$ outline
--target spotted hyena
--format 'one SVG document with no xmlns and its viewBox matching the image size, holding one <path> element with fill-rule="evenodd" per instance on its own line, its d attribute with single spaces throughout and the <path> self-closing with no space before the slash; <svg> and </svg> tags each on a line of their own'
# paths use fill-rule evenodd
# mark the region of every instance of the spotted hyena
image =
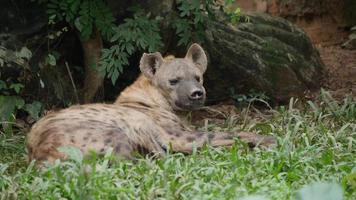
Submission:
<svg viewBox="0 0 356 200">
<path fill-rule="evenodd" d="M 140 62 L 140 69 L 142 73 L 134 83 L 123 91 L 114 104 L 99 104 L 77 105 L 46 115 L 33 126 L 27 138 L 27 144 L 29 156 L 29 160 L 46 161 L 52 162 L 57 159 L 65 159 L 65 155 L 58 151 L 58 147 L 71 146 L 79 148 L 85 156 L 90 150 L 102 154 L 110 147 L 116 155 L 126 158 L 132 158 L 135 152 L 142 153 L 154 153 L 158 155 L 164 155 L 169 147 L 174 152 L 191 153 L 194 147 L 198 148 L 206 144 L 214 147 L 223 146 L 231 146 L 234 142 L 234 137 L 253 145 L 260 144 L 266 146 L 275 145 L 275 139 L 247 132 L 231 133 L 207 133 L 191 130 L 182 122 L 175 112 L 185 110 L 194 110 L 203 106 L 206 94 L 203 84 L 203 75 L 207 67 L 207 57 L 202 48 L 197 44 L 192 44 L 184 58 L 175 58 L 171 56 L 164 59 L 159 52 L 148 54 L 144 53 Z"/>
</svg>

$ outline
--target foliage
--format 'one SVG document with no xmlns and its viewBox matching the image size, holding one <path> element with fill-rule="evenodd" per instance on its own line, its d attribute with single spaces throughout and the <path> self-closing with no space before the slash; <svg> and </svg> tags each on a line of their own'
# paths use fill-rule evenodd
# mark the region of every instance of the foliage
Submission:
<svg viewBox="0 0 356 200">
<path fill-rule="evenodd" d="M 186 46 L 191 42 L 195 40 L 202 40 L 204 33 L 205 28 L 208 21 L 205 15 L 206 9 L 214 2 L 210 1 L 205 1 L 201 2 L 200 0 L 184 1 L 186 0 L 177 0 L 179 15 L 180 17 L 173 23 L 173 27 L 176 29 L 176 33 L 179 38 L 178 45 L 182 45 Z"/>
<path fill-rule="evenodd" d="M 162 19 L 158 17 L 151 19 L 150 14 L 151 13 L 145 14 L 143 10 L 138 7 L 134 7 L 132 10 L 134 14 L 132 18 L 126 18 L 123 23 L 114 28 L 114 34 L 110 41 L 114 44 L 108 49 L 104 49 L 101 61 L 98 68 L 101 73 L 111 79 L 114 85 L 119 75 L 123 73 L 123 67 L 129 65 L 128 58 L 135 52 L 140 51 L 138 52 L 146 51 L 150 52 L 159 51 L 163 44 L 160 34 L 159 23 Z M 202 40 L 207 21 L 205 12 L 210 10 L 210 7 L 215 3 L 212 0 L 206 1 L 195 0 L 191 1 L 178 0 L 178 4 L 179 18 L 172 23 L 172 28 L 174 28 L 179 39 L 178 45 L 183 45 L 185 46 L 195 40 Z"/>
<path fill-rule="evenodd" d="M 128 58 L 134 53 L 138 51 L 142 51 L 147 50 L 150 52 L 158 51 L 162 44 L 161 37 L 159 34 L 159 25 L 158 25 L 160 18 L 150 19 L 150 15 L 144 15 L 144 11 L 140 9 L 136 9 L 133 18 L 126 18 L 123 23 L 115 28 L 115 33 L 110 40 L 114 45 L 108 49 L 104 49 L 100 63 L 98 69 L 101 74 L 106 75 L 109 79 L 110 77 L 114 85 L 119 75 L 123 73 L 123 67 L 129 64 Z"/>
<path fill-rule="evenodd" d="M 149 157 L 139 158 L 134 161 L 122 160 L 111 155 L 110 151 L 102 158 L 98 158 L 94 155 L 84 158 L 74 149 L 65 150 L 72 160 L 67 162 L 57 163 L 43 170 L 37 170 L 31 165 L 26 165 L 25 160 L 23 138 L 12 139 L 0 136 L 0 146 L 0 154 L 0 199 L 58 199 L 62 198 L 71 199 L 259 199 L 300 199 L 307 200 L 311 194 L 314 200 L 323 197 L 326 187 L 328 195 L 335 195 L 335 199 L 339 199 L 341 194 L 340 185 L 345 200 L 356 199 L 356 170 L 355 166 L 356 154 L 356 126 L 352 118 L 348 118 L 354 111 L 355 101 L 346 100 L 339 102 L 333 100 L 314 102 L 297 107 L 298 101 L 292 99 L 288 106 L 280 106 L 273 110 L 261 111 L 260 117 L 249 116 L 247 121 L 240 115 L 232 115 L 236 120 L 232 123 L 215 124 L 210 121 L 211 131 L 235 131 L 241 129 L 277 137 L 279 145 L 276 149 L 267 150 L 251 149 L 237 141 L 231 149 L 207 147 L 196 152 L 192 155 L 170 154 L 160 159 L 153 159 Z M 339 108 L 345 108 L 337 115 L 333 114 L 334 104 Z M 312 105 L 319 106 L 318 114 Z"/>
<path fill-rule="evenodd" d="M 100 31 L 105 40 L 110 41 L 112 45 L 110 48 L 103 50 L 102 57 L 100 62 L 96 69 L 104 76 L 110 79 L 114 85 L 119 76 L 123 71 L 124 66 L 129 65 L 129 59 L 132 54 L 136 52 L 146 51 L 150 52 L 157 51 L 163 46 L 160 34 L 159 24 L 160 18 L 154 18 L 150 17 L 150 13 L 146 14 L 138 5 L 127 10 L 134 13 L 132 17 L 128 17 L 119 25 L 114 24 L 114 19 L 104 0 L 51 0 L 47 1 L 40 1 L 47 3 L 47 12 L 49 15 L 49 24 L 61 21 L 65 21 L 78 30 L 84 39 L 89 39 L 95 27 Z M 208 22 L 213 15 L 212 11 L 214 6 L 223 6 L 212 0 L 203 1 L 199 0 L 186 1 L 182 0 L 177 0 L 179 17 L 172 23 L 172 28 L 174 28 L 179 39 L 178 45 L 186 46 L 193 41 L 202 41 L 204 37 L 204 32 Z M 231 14 L 231 19 L 235 24 L 239 19 L 239 13 L 236 12 Z"/>
<path fill-rule="evenodd" d="M 104 0 L 36 0 L 41 4 L 45 5 L 48 16 L 48 23 L 49 27 L 47 35 L 43 43 L 47 43 L 47 54 L 44 58 L 43 62 L 29 65 L 32 56 L 32 52 L 28 47 L 23 47 L 17 51 L 13 51 L 0 46 L 0 67 L 16 69 L 17 74 L 10 77 L 0 73 L 0 117 L 1 121 L 15 121 L 15 116 L 19 113 L 28 113 L 33 119 L 37 120 L 41 114 L 43 107 L 41 102 L 32 100 L 27 93 L 25 98 L 25 79 L 32 79 L 39 77 L 39 88 L 52 90 L 59 101 L 60 99 L 65 106 L 71 103 L 64 99 L 65 83 L 60 77 L 61 68 L 56 67 L 63 58 L 56 48 L 63 38 L 64 34 L 70 30 L 76 30 L 79 34 L 82 41 L 90 38 L 95 32 L 99 32 L 101 36 L 110 47 L 103 50 L 101 59 L 97 66 L 92 66 L 97 69 L 99 73 L 111 79 L 114 85 L 120 75 L 123 74 L 125 66 L 129 65 L 130 58 L 133 54 L 145 51 L 152 52 L 162 50 L 163 44 L 161 36 L 160 24 L 163 20 L 159 17 L 155 17 L 140 8 L 138 2 L 136 6 L 127 9 L 127 13 L 126 17 L 117 23 L 106 1 Z M 179 0 L 177 3 L 177 20 L 171 23 L 171 28 L 175 29 L 178 39 L 178 45 L 185 46 L 194 41 L 202 41 L 204 35 L 204 31 L 210 19 L 214 17 L 213 7 L 222 7 L 215 0 L 201 1 L 202 0 L 185 1 Z M 38 52 L 39 47 L 35 47 L 34 52 Z M 42 76 L 44 71 L 46 71 L 46 77 Z M 52 79 L 50 84 L 46 78 Z M 30 75 L 27 77 L 23 77 L 24 74 Z M 75 70 L 81 72 L 83 69 Z M 81 76 L 79 73 L 74 76 Z"/>
<path fill-rule="evenodd" d="M 258 92 L 254 90 L 250 90 L 248 94 L 237 94 L 234 89 L 235 88 L 230 88 L 230 91 L 231 97 L 235 102 L 238 107 L 243 107 L 251 105 L 252 103 L 256 103 L 257 102 L 262 103 L 266 106 L 269 106 L 268 102 L 270 99 L 266 94 L 262 92 Z"/>
<path fill-rule="evenodd" d="M 16 115 L 17 111 L 21 110 L 26 112 L 35 119 L 38 119 L 42 108 L 42 104 L 40 102 L 34 101 L 30 103 L 25 103 L 25 100 L 21 97 L 21 93 L 24 87 L 22 83 L 18 82 L 19 80 L 11 78 L 6 79 L 2 80 L 2 74 L 0 71 L 0 123 L 4 130 L 8 132 L 12 132 L 12 125 Z M 0 69 L 11 68 L 20 68 L 20 70 L 27 70 L 28 62 L 32 56 L 32 52 L 28 48 L 24 47 L 21 48 L 20 51 L 12 51 L 0 46 Z"/>
<path fill-rule="evenodd" d="M 343 198 L 343 191 L 340 185 L 335 183 L 314 183 L 303 188 L 299 191 L 298 191 L 296 199 L 299 200 L 342 200 Z"/>
<path fill-rule="evenodd" d="M 229 17 L 232 24 L 235 25 L 240 21 L 241 15 L 242 15 L 241 10 L 239 7 L 233 8 L 233 6 L 232 6 L 235 1 L 233 0 L 226 0 L 225 2 L 225 6 L 223 7 L 224 11 L 228 16 Z"/>
<path fill-rule="evenodd" d="M 49 24 L 54 24 L 58 22 L 65 21 L 70 25 L 75 27 L 80 33 L 82 38 L 85 40 L 89 39 L 95 28 L 99 31 L 104 38 L 108 39 L 112 36 L 114 23 L 115 20 L 110 10 L 105 1 L 101 0 L 48 0 L 46 1 L 40 1 L 40 3 L 46 3 L 47 7 L 47 13 L 49 17 Z"/>
</svg>

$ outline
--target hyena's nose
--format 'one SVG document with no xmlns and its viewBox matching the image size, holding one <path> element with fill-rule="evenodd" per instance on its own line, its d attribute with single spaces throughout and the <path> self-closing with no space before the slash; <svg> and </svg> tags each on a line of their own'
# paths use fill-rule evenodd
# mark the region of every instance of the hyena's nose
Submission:
<svg viewBox="0 0 356 200">
<path fill-rule="evenodd" d="M 204 92 L 202 90 L 198 89 L 199 90 L 194 90 L 189 97 L 189 99 L 194 100 L 201 100 L 203 98 Z"/>
</svg>

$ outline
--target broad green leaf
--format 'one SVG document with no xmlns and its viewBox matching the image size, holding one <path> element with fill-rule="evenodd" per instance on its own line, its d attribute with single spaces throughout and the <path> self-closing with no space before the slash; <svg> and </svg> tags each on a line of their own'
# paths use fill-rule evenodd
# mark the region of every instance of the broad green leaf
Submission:
<svg viewBox="0 0 356 200">
<path fill-rule="evenodd" d="M 48 64 L 52 65 L 50 66 L 55 66 L 56 64 L 56 59 L 54 55 L 50 54 L 48 54 L 47 60 Z"/>
<path fill-rule="evenodd" d="M 22 47 L 20 51 L 21 52 L 18 52 L 17 56 L 21 58 L 26 58 L 28 61 L 32 56 L 32 52 L 26 47 Z"/>
<path fill-rule="evenodd" d="M 77 148 L 70 146 L 63 146 L 65 147 L 60 147 L 59 146 L 58 151 L 67 155 L 69 159 L 74 161 L 79 164 L 81 164 L 83 160 L 83 155 L 81 151 Z"/>
<path fill-rule="evenodd" d="M 0 120 L 8 120 L 11 116 L 15 114 L 16 110 L 22 108 L 24 104 L 24 100 L 17 96 L 0 96 Z"/>
<path fill-rule="evenodd" d="M 5 62 L 0 56 L 0 67 L 4 66 Z"/>
<path fill-rule="evenodd" d="M 296 196 L 296 200 L 342 200 L 343 198 L 343 191 L 340 185 L 336 183 L 314 183 L 309 185 L 308 185 L 303 188 L 297 192 Z"/>
<path fill-rule="evenodd" d="M 24 89 L 24 85 L 23 85 L 19 83 L 14 83 L 16 84 L 11 84 L 9 88 L 12 89 L 14 89 L 17 94 L 19 94 L 19 92 L 20 92 L 23 87 Z"/>
<path fill-rule="evenodd" d="M 256 195 L 250 195 L 252 196 L 248 196 L 241 199 L 242 200 L 266 200 L 268 199 L 262 196 Z"/>
<path fill-rule="evenodd" d="M 26 104 L 24 108 L 30 115 L 30 116 L 36 120 L 38 120 L 42 109 L 42 103 L 38 102 L 39 101 L 34 101 L 34 102 L 30 104 Z"/>
<path fill-rule="evenodd" d="M 19 109 L 23 108 L 24 104 L 25 106 L 25 102 L 21 97 L 17 96 L 16 96 L 14 100 L 16 108 Z"/>
<path fill-rule="evenodd" d="M 7 86 L 5 82 L 1 80 L 0 81 L 0 90 L 5 89 L 7 89 Z"/>
<path fill-rule="evenodd" d="M 82 23 L 80 22 L 80 18 L 79 17 L 75 19 L 74 23 L 75 27 L 79 30 L 80 33 L 82 31 L 83 27 Z"/>
</svg>

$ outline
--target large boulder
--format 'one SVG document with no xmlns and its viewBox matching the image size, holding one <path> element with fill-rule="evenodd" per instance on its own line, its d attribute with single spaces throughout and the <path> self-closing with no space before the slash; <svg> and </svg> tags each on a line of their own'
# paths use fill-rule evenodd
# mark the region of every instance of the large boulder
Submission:
<svg viewBox="0 0 356 200">
<path fill-rule="evenodd" d="M 206 42 L 204 46 L 208 53 L 210 60 L 210 64 L 205 78 L 205 82 L 210 102 L 216 102 L 230 97 L 230 87 L 239 93 L 245 93 L 253 89 L 258 92 L 264 92 L 273 100 L 279 102 L 287 101 L 291 97 L 300 97 L 304 91 L 319 88 L 320 80 L 324 68 L 318 52 L 313 46 L 307 35 L 300 29 L 288 21 L 277 17 L 272 17 L 266 14 L 260 14 L 254 13 L 241 18 L 241 22 L 236 25 L 233 25 L 225 20 L 218 20 L 209 24 L 207 31 Z"/>
</svg>

